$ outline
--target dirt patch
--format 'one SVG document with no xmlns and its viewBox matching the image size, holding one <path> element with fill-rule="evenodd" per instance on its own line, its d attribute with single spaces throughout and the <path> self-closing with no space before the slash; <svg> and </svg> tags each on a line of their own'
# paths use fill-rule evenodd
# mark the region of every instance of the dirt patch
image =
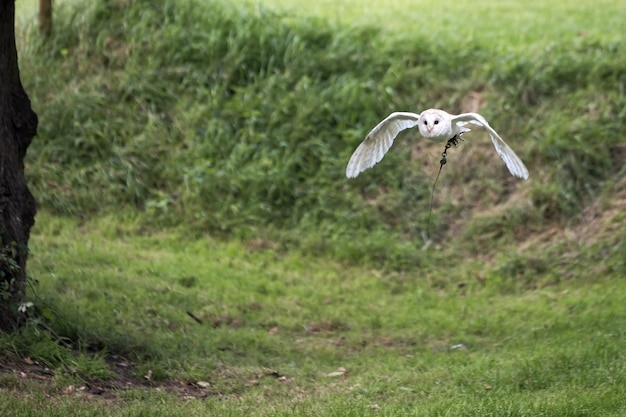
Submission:
<svg viewBox="0 0 626 417">
<path fill-rule="evenodd" d="M 149 374 L 141 378 L 136 376 L 133 372 L 133 365 L 122 358 L 112 356 L 107 358 L 114 376 L 105 380 L 91 381 L 84 380 L 79 383 L 73 384 L 60 385 L 58 377 L 60 372 L 29 358 L 0 359 L 0 387 L 15 390 L 22 391 L 28 387 L 39 385 L 42 390 L 49 395 L 60 396 L 58 395 L 81 397 L 88 399 L 117 400 L 122 392 L 133 390 L 152 390 L 165 392 L 183 399 L 201 399 L 211 396 L 221 395 L 212 391 L 209 384 L 201 381 L 193 382 L 177 380 L 152 381 Z"/>
</svg>

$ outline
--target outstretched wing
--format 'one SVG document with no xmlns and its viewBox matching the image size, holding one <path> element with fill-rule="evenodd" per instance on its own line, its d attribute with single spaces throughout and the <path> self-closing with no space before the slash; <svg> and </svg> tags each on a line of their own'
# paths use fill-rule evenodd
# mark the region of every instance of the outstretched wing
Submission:
<svg viewBox="0 0 626 417">
<path fill-rule="evenodd" d="M 460 127 L 467 123 L 471 123 L 483 127 L 489 134 L 492 142 L 497 152 L 505 163 L 512 175 L 524 179 L 528 179 L 529 174 L 525 165 L 515 153 L 497 133 L 480 114 L 474 113 L 465 113 L 452 117 L 452 124 L 457 123 Z"/>
<path fill-rule="evenodd" d="M 351 156 L 346 169 L 346 176 L 349 178 L 355 178 L 363 171 L 373 166 L 380 161 L 393 144 L 394 140 L 399 133 L 404 130 L 416 126 L 420 115 L 408 112 L 394 112 L 372 129 Z"/>
</svg>

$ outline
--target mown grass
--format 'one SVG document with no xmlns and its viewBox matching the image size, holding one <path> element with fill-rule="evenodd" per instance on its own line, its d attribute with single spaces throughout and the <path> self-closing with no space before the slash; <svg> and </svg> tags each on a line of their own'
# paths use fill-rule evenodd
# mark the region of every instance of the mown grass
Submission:
<svg viewBox="0 0 626 417">
<path fill-rule="evenodd" d="M 626 184 L 622 179 L 625 84 L 623 9 L 614 2 L 541 5 L 526 2 L 453 4 L 448 14 L 431 7 L 407 8 L 404 2 L 366 10 L 352 2 L 300 4 L 296 15 L 289 3 L 244 5 L 168 0 L 56 3 L 55 35 L 44 44 L 27 25 L 20 40 L 22 78 L 40 118 L 39 134 L 28 153 L 27 172 L 41 208 L 31 240 L 31 321 L 20 333 L 0 337 L 0 351 L 8 368 L 32 360 L 54 371 L 45 384 L 7 371 L 0 378 L 0 415 L 432 415 L 587 416 L 624 414 L 624 284 L 626 240 L 623 230 Z M 511 179 L 485 137 L 476 133 L 451 153 L 436 192 L 430 241 L 425 226 L 440 149 L 403 137 L 380 165 L 353 181 L 343 178 L 346 160 L 367 131 L 390 111 L 442 107 L 454 113 L 466 109 L 470 98 L 527 163 L 532 179 L 524 184 Z M 103 398 L 75 389 L 83 384 L 115 386 Z M 133 385 L 127 390 L 118 386 L 120 360 Z M 194 386 L 196 400 L 165 391 Z"/>
<path fill-rule="evenodd" d="M 421 35 L 437 38 L 443 38 L 454 43 L 479 43 L 495 46 L 501 51 L 516 49 L 528 50 L 531 45 L 544 45 L 548 42 L 570 43 L 583 35 L 621 41 L 623 37 L 622 20 L 623 15 L 618 10 L 620 5 L 617 0 L 603 0 L 595 3 L 585 2 L 549 4 L 540 0 L 499 2 L 477 2 L 445 0 L 434 4 L 422 1 L 400 0 L 375 3 L 365 8 L 358 0 L 302 2 L 296 0 L 278 1 L 268 0 L 261 3 L 249 2 L 259 8 L 263 7 L 285 11 L 290 16 L 315 16 L 343 25 L 359 25 L 376 23 L 384 32 L 384 36 L 401 37 L 409 42 Z"/>
<path fill-rule="evenodd" d="M 390 273 L 341 265 L 337 262 L 230 241 L 224 243 L 211 238 L 189 239 L 183 229 L 143 235 L 130 219 L 123 223 L 110 217 L 83 223 L 42 213 L 32 239 L 31 273 L 38 277 L 36 304 L 58 335 L 74 345 L 75 351 L 58 346 L 50 335 L 33 325 L 14 336 L 2 338 L 2 350 L 48 365 L 57 373 L 54 386 L 21 385 L 22 394 L 16 397 L 11 385 L 17 381 L 4 377 L 2 411 L 22 415 L 74 413 L 78 415 L 141 415 L 166 412 L 170 415 L 201 415 L 208 412 L 229 415 L 428 415 L 522 415 L 542 413 L 546 415 L 619 415 L 624 412 L 626 365 L 623 349 L 626 309 L 624 281 L 612 273 L 591 281 L 581 274 L 559 282 L 541 282 L 541 277 L 512 285 L 512 271 L 452 261 L 435 270 Z M 113 375 L 113 365 L 102 359 L 107 356 L 129 358 L 133 373 L 140 379 L 150 371 L 152 380 L 206 381 L 208 398 L 186 402 L 157 390 L 134 389 L 118 392 L 114 401 L 85 400 L 79 393 L 62 394 L 67 386 L 108 381 Z M 201 325 L 187 315 L 188 311 L 202 321 Z M 342 367 L 346 375 L 332 374 Z M 49 402 L 50 392 L 59 400 Z M 279 381 L 272 372 L 287 378 Z"/>
</svg>

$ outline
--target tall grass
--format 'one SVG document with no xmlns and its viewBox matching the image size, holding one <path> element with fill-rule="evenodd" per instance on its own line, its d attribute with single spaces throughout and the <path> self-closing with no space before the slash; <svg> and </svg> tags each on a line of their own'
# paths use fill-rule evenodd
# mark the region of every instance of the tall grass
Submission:
<svg viewBox="0 0 626 417">
<path fill-rule="evenodd" d="M 218 1 L 127 1 L 83 2 L 57 8 L 55 36 L 43 45 L 34 40 L 21 51 L 23 78 L 40 118 L 39 136 L 29 151 L 28 168 L 32 186 L 41 205 L 58 213 L 85 216 L 122 210 L 141 210 L 158 226 L 185 223 L 200 231 L 246 236 L 269 233 L 274 239 L 353 259 L 374 258 L 401 267 L 415 264 L 415 251 L 423 242 L 438 149 L 423 146 L 417 159 L 409 157 L 410 132 L 377 168 L 350 182 L 343 175 L 346 160 L 370 128 L 391 111 L 439 107 L 458 113 L 467 94 L 477 91 L 486 97 L 481 110 L 526 161 L 531 171 L 531 183 L 519 185 L 531 198 L 517 208 L 525 213 L 507 221 L 509 228 L 532 222 L 563 222 L 575 217 L 622 165 L 619 156 L 626 117 L 624 44 L 615 40 L 587 35 L 566 44 L 555 42 L 528 50 L 499 51 L 483 39 L 452 42 L 423 33 L 411 39 L 382 36 L 379 28 L 366 25 L 342 26 L 311 18 L 289 18 L 263 8 L 231 5 Z M 471 202 L 475 211 L 502 202 L 519 189 L 510 181 L 492 149 L 485 148 L 487 164 L 451 170 L 441 189 L 442 195 L 452 195 L 460 186 L 482 196 L 499 195 Z M 449 225 L 467 207 L 452 203 L 435 205 L 435 239 L 446 236 Z"/>
</svg>

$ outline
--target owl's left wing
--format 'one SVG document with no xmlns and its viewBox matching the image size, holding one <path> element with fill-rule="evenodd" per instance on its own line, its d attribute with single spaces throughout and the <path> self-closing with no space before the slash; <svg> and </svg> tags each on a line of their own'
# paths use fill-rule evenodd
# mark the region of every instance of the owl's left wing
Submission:
<svg viewBox="0 0 626 417">
<path fill-rule="evenodd" d="M 452 117 L 452 123 L 457 124 L 461 126 L 466 123 L 471 123 L 482 127 L 488 132 L 492 142 L 497 152 L 505 163 L 511 174 L 522 179 L 528 179 L 529 175 L 527 168 L 518 156 L 488 123 L 484 117 L 476 113 L 464 113 Z"/>
</svg>

